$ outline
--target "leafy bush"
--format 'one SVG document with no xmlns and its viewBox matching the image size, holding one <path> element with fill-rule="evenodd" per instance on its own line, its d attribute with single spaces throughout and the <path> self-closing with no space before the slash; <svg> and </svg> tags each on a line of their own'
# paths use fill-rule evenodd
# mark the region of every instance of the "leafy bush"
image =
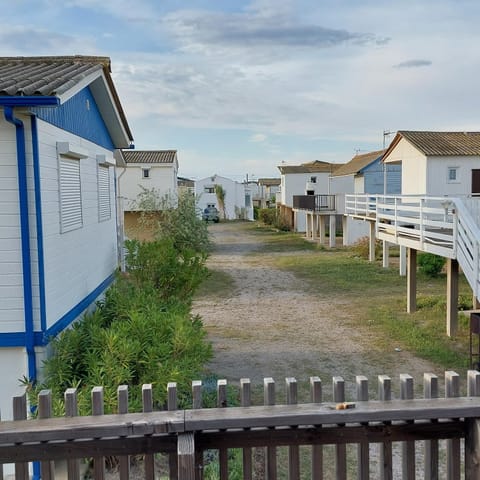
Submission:
<svg viewBox="0 0 480 480">
<path fill-rule="evenodd" d="M 368 236 L 364 236 L 359 239 L 352 247 L 352 251 L 355 256 L 365 259 L 369 259 L 370 241 Z M 380 240 L 376 239 L 375 242 L 375 259 L 381 258 L 381 254 L 382 246 Z"/>
<path fill-rule="evenodd" d="M 265 225 L 269 225 L 283 231 L 287 231 L 291 229 L 289 227 L 281 217 L 277 209 L 273 208 L 264 208 L 259 210 L 258 215 L 259 221 L 265 224 Z"/>
<path fill-rule="evenodd" d="M 437 277 L 441 272 L 447 260 L 443 257 L 429 253 L 421 252 L 418 256 L 418 260 L 419 270 L 429 277 Z"/>
</svg>

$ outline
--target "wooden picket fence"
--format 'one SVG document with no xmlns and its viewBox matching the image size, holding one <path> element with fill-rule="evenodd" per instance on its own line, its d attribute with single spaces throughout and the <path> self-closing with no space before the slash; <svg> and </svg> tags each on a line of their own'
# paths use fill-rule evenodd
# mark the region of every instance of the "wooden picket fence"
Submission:
<svg viewBox="0 0 480 480">
<path fill-rule="evenodd" d="M 410 375 L 400 375 L 398 393 L 394 396 L 391 377 L 379 375 L 376 399 L 370 399 L 368 378 L 355 376 L 355 383 L 348 390 L 343 377 L 332 377 L 331 401 L 324 401 L 322 381 L 317 377 L 310 378 L 310 403 L 298 403 L 298 385 L 294 377 L 285 380 L 285 403 L 276 403 L 276 385 L 272 378 L 263 379 L 263 405 L 252 406 L 252 385 L 248 379 L 241 379 L 239 385 L 240 407 L 227 406 L 227 381 L 217 381 L 217 408 L 202 408 L 202 382 L 192 382 L 193 409 L 177 410 L 176 384 L 168 384 L 168 410 L 153 411 L 152 385 L 143 385 L 143 413 L 128 413 L 128 387 L 118 387 L 118 414 L 103 415 L 103 388 L 95 387 L 92 391 L 92 416 L 77 416 L 77 398 L 75 389 L 65 391 L 65 416 L 52 418 L 52 399 L 49 391 L 42 391 L 38 397 L 38 419 L 27 419 L 26 395 L 13 398 L 15 420 L 0 422 L 0 464 L 15 464 L 15 478 L 25 480 L 29 474 L 28 462 L 40 461 L 42 479 L 54 479 L 56 460 L 67 460 L 68 479 L 80 479 L 80 459 L 90 458 L 92 478 L 103 479 L 106 475 L 105 458 L 119 458 L 115 478 L 129 479 L 130 457 L 141 455 L 145 479 L 163 478 L 192 480 L 201 478 L 215 451 L 218 479 L 232 478 L 232 449 L 240 449 L 241 476 L 245 479 L 307 478 L 318 479 L 375 478 L 480 479 L 480 372 L 469 370 L 463 397 L 459 374 L 447 370 L 444 380 L 433 374 L 425 374 L 423 380 L 423 398 L 414 399 L 414 381 Z M 165 454 L 162 472 L 155 471 L 160 453 Z M 444 395 L 440 398 L 440 382 L 444 383 Z"/>
</svg>

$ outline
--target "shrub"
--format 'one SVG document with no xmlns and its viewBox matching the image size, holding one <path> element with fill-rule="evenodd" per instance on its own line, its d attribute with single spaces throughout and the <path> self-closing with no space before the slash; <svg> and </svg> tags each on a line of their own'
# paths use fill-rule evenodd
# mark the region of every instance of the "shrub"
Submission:
<svg viewBox="0 0 480 480">
<path fill-rule="evenodd" d="M 283 231 L 287 231 L 290 230 L 289 226 L 285 222 L 279 214 L 278 210 L 274 208 L 265 208 L 263 209 L 259 209 L 258 215 L 259 221 L 265 224 L 265 225 L 269 225 Z"/>
<path fill-rule="evenodd" d="M 437 277 L 441 272 L 447 260 L 443 257 L 429 253 L 421 252 L 418 256 L 418 260 L 419 270 L 429 277 Z"/>
<path fill-rule="evenodd" d="M 365 236 L 356 241 L 352 247 L 352 251 L 354 255 L 364 259 L 369 259 L 370 241 L 368 236 Z M 382 245 L 380 240 L 376 239 L 375 242 L 375 259 L 380 258 L 381 254 Z"/>
</svg>

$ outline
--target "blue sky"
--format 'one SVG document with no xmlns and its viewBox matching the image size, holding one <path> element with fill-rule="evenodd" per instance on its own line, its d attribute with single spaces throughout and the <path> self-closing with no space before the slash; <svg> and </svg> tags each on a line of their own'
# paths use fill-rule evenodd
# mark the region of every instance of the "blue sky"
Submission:
<svg viewBox="0 0 480 480">
<path fill-rule="evenodd" d="M 17 0 L 1 6 L 0 52 L 2 56 L 63 55 L 101 55 L 111 57 L 114 81 L 131 127 L 137 149 L 177 149 L 181 175 L 200 179 L 215 173 L 237 179 L 279 176 L 277 166 L 284 162 L 290 164 L 319 160 L 344 163 L 356 154 L 382 148 L 383 130 L 480 130 L 480 28 L 480 2 L 476 0 L 393 0 L 386 2 L 375 0 L 128 0 Z"/>
</svg>

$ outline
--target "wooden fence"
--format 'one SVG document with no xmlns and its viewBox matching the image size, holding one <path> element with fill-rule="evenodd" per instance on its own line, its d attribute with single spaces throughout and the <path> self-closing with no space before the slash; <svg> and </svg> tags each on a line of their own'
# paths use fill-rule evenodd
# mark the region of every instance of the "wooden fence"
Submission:
<svg viewBox="0 0 480 480">
<path fill-rule="evenodd" d="M 233 468 L 245 479 L 307 478 L 318 479 L 375 478 L 480 479 L 480 372 L 469 370 L 466 384 L 462 388 L 459 375 L 447 370 L 444 379 L 432 374 L 425 374 L 423 380 L 423 398 L 414 399 L 414 379 L 409 375 L 400 375 L 398 386 L 386 374 L 378 377 L 378 393 L 371 398 L 368 379 L 359 375 L 348 389 L 343 377 L 333 377 L 328 401 L 324 401 L 322 380 L 316 376 L 309 379 L 310 403 L 298 403 L 298 385 L 294 378 L 286 378 L 283 404 L 276 403 L 276 385 L 272 378 L 263 379 L 263 405 L 252 406 L 252 385 L 248 379 L 241 379 L 239 386 L 239 407 L 227 407 L 227 381 L 217 381 L 217 408 L 202 408 L 202 384 L 198 380 L 192 383 L 192 409 L 178 410 L 176 384 L 168 384 L 168 410 L 153 411 L 152 385 L 143 385 L 143 413 L 128 413 L 128 387 L 118 387 L 118 414 L 103 415 L 103 388 L 97 386 L 91 391 L 93 416 L 77 416 L 77 395 L 73 388 L 65 392 L 65 416 L 51 418 L 52 402 L 50 391 L 41 391 L 38 400 L 38 419 L 27 419 L 26 395 L 15 397 L 13 401 L 15 420 L 0 422 L 0 463 L 15 463 L 15 479 L 28 479 L 28 462 L 39 460 L 43 479 L 55 478 L 54 460 L 67 459 L 68 478 L 80 479 L 80 459 L 91 458 L 91 475 L 98 480 L 106 476 L 106 458 L 118 458 L 116 478 L 129 479 L 130 456 L 141 455 L 144 478 L 202 479 L 206 469 L 216 467 L 219 479 L 235 478 Z M 161 472 L 157 472 L 159 453 L 165 454 Z M 440 383 L 444 384 L 444 395 L 440 395 Z"/>
</svg>

